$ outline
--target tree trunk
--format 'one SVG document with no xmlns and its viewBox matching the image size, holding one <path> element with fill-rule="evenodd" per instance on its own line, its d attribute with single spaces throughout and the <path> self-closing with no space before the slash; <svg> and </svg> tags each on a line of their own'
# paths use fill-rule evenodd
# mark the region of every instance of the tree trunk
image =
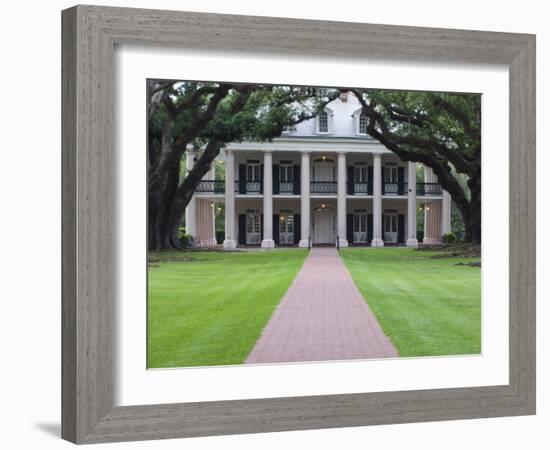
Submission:
<svg viewBox="0 0 550 450">
<path fill-rule="evenodd" d="M 184 247 L 179 238 L 178 230 L 187 206 L 193 195 L 200 181 L 211 168 L 212 163 L 219 154 L 224 142 L 213 140 L 208 143 L 203 152 L 187 176 L 177 189 L 173 200 L 171 203 L 171 209 L 169 219 L 169 227 L 170 245 L 174 248 L 183 249 Z"/>
<path fill-rule="evenodd" d="M 481 212 L 481 173 L 476 177 L 470 178 L 468 182 L 471 194 L 469 203 L 470 215 L 470 219 L 466 233 L 470 239 L 464 239 L 468 242 L 476 244 L 481 244 L 481 219 L 482 221 Z"/>
<path fill-rule="evenodd" d="M 469 179 L 468 183 L 470 190 L 470 199 L 465 198 L 455 202 L 458 207 L 464 222 L 465 232 L 464 241 L 470 243 L 481 244 L 481 175 Z"/>
<path fill-rule="evenodd" d="M 163 183 L 154 190 L 150 189 L 148 200 L 149 240 L 149 250 L 173 249 L 175 247 L 171 244 L 170 225 L 170 214 L 171 206 L 174 200 L 178 184 L 180 167 L 179 163 L 168 172 L 167 172 Z"/>
</svg>

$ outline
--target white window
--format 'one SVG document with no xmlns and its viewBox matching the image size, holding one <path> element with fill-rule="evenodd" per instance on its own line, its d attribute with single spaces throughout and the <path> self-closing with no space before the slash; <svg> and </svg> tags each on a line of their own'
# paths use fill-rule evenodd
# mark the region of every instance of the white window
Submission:
<svg viewBox="0 0 550 450">
<path fill-rule="evenodd" d="M 321 133 L 328 133 L 329 129 L 329 119 L 328 114 L 326 111 L 322 111 L 318 116 L 318 132 Z"/>
<path fill-rule="evenodd" d="M 385 209 L 384 212 L 384 220 L 383 224 L 384 236 L 384 241 L 390 243 L 397 243 L 398 235 L 398 215 L 397 210 L 393 209 Z"/>
<path fill-rule="evenodd" d="M 246 216 L 246 245 L 255 245 L 261 243 L 261 215 L 258 209 L 248 209 Z"/>
<path fill-rule="evenodd" d="M 354 182 L 357 183 L 366 183 L 367 181 L 367 167 L 363 165 L 356 165 L 354 168 Z"/>
<path fill-rule="evenodd" d="M 387 183 L 397 183 L 398 181 L 398 168 L 396 167 L 390 167 L 386 166 L 384 169 L 384 182 Z"/>
<path fill-rule="evenodd" d="M 384 218 L 384 231 L 387 233 L 397 233 L 397 215 L 395 214 L 391 214 L 389 215 L 385 215 Z"/>
<path fill-rule="evenodd" d="M 292 182 L 293 180 L 293 165 L 289 163 L 285 163 L 285 164 L 281 163 L 280 168 L 280 182 Z"/>
<path fill-rule="evenodd" d="M 279 240 L 281 245 L 288 245 L 294 243 L 294 215 L 292 210 L 280 210 L 279 233 Z"/>
<path fill-rule="evenodd" d="M 247 165 L 247 177 L 246 175 L 247 181 L 253 182 L 252 181 L 256 182 L 260 181 L 260 167 L 261 169 L 259 162 L 257 163 L 253 163 L 249 162 Z"/>
<path fill-rule="evenodd" d="M 367 134 L 367 119 L 366 115 L 361 113 L 358 118 L 358 134 Z"/>
<path fill-rule="evenodd" d="M 252 214 L 247 214 L 247 233 L 260 233 L 260 215 L 251 213 Z"/>
<path fill-rule="evenodd" d="M 353 121 L 354 122 L 355 134 L 360 135 L 366 135 L 367 133 L 367 115 L 362 112 L 362 108 L 357 109 L 352 115 Z"/>
</svg>

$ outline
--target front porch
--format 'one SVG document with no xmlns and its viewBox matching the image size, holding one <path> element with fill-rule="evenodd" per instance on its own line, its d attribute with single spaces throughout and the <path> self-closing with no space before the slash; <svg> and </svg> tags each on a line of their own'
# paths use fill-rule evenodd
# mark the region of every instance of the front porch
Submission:
<svg viewBox="0 0 550 450">
<path fill-rule="evenodd" d="M 435 245 L 440 244 L 444 225 L 442 199 L 417 199 L 413 219 L 409 225 L 408 198 L 383 198 L 382 202 L 379 229 L 380 234 L 376 235 L 373 210 L 373 198 L 365 198 L 347 197 L 346 202 L 344 235 L 338 234 L 338 200 L 335 196 L 311 197 L 309 213 L 305 217 L 305 221 L 310 224 L 304 233 L 304 219 L 301 199 L 279 194 L 273 196 L 272 212 L 268 219 L 264 209 L 263 197 L 240 197 L 235 200 L 234 226 L 236 239 L 234 248 L 244 248 L 265 247 L 265 221 L 270 220 L 272 245 L 268 247 L 309 247 L 320 246 L 353 247 L 411 246 L 407 236 L 423 236 L 419 244 Z M 216 215 L 218 213 L 218 224 L 225 222 L 222 205 L 223 197 L 197 198 L 195 206 L 196 223 L 195 228 L 196 242 L 202 247 L 214 247 L 223 243 L 225 237 L 221 231 L 215 229 Z M 423 226 L 416 230 L 417 214 L 423 214 Z M 410 235 L 410 226 L 415 227 L 415 231 Z"/>
<path fill-rule="evenodd" d="M 230 249 L 246 246 L 259 246 L 266 249 L 281 246 L 298 246 L 306 249 L 316 245 L 330 245 L 341 247 L 356 245 L 379 247 L 390 245 L 418 246 L 417 235 L 417 215 L 420 207 L 424 210 L 423 242 L 432 245 L 441 242 L 442 236 L 450 231 L 450 195 L 442 189 L 431 169 L 424 167 L 422 180 L 417 183 L 417 166 L 415 162 L 402 163 L 393 156 L 378 152 L 370 154 L 349 154 L 343 151 L 333 155 L 307 151 L 274 156 L 272 152 L 244 152 L 238 155 L 225 150 L 225 180 L 216 180 L 213 169 L 201 182 L 186 211 L 186 233 L 198 238 L 201 246 L 213 246 L 221 243 L 212 229 L 214 218 L 209 211 L 208 203 L 223 202 L 225 206 L 223 248 Z"/>
</svg>

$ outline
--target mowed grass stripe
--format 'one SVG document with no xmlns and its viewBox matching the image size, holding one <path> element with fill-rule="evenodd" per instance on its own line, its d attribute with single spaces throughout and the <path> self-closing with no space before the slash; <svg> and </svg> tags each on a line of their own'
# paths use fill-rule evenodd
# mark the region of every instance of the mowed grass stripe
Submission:
<svg viewBox="0 0 550 450">
<path fill-rule="evenodd" d="M 182 367 L 212 365 L 242 364 L 260 336 L 262 330 L 303 264 L 308 252 L 300 249 L 247 252 L 190 252 L 183 262 L 175 254 L 171 262 L 171 254 L 156 255 L 161 262 L 150 264 L 148 278 L 148 368 Z"/>
<path fill-rule="evenodd" d="M 460 262 L 470 262 L 476 259 L 455 257 L 441 258 L 431 258 L 439 252 L 397 248 L 372 249 L 368 248 L 350 248 L 341 250 L 341 256 L 359 289 L 376 316 L 384 331 L 389 337 L 401 356 L 426 356 L 468 354 L 478 354 L 481 350 L 481 273 L 479 268 L 456 264 Z"/>
</svg>

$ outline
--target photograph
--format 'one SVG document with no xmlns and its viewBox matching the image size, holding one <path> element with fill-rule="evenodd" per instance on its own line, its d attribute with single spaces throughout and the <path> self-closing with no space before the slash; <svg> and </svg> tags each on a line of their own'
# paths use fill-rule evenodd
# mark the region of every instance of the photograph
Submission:
<svg viewBox="0 0 550 450">
<path fill-rule="evenodd" d="M 369 88 L 280 85 L 188 80 L 146 79 L 147 112 L 147 369 L 361 360 L 377 358 L 433 357 L 481 354 L 481 121 L 482 95 L 478 93 L 412 91 Z"/>
</svg>

